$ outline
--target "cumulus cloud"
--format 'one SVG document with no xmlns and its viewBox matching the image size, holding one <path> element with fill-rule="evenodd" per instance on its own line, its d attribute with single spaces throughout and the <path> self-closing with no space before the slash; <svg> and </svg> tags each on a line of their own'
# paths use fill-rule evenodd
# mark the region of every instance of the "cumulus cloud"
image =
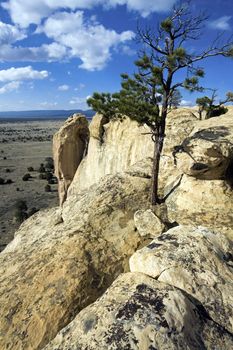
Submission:
<svg viewBox="0 0 233 350">
<path fill-rule="evenodd" d="M 0 81 L 3 82 L 11 81 L 15 82 L 25 80 L 38 79 L 42 79 L 47 78 L 49 73 L 45 70 L 41 71 L 34 70 L 31 66 L 25 66 L 27 67 L 22 67 L 18 68 L 12 67 L 8 69 L 4 70 L 0 70 Z"/>
<path fill-rule="evenodd" d="M 71 10 L 82 9 L 89 9 L 99 5 L 110 8 L 114 6 L 121 5 L 126 5 L 129 10 L 137 11 L 144 17 L 153 12 L 161 12 L 169 10 L 176 1 L 177 0 L 107 0 L 37 0 L 9 0 L 2 3 L 2 7 L 9 11 L 13 22 L 18 24 L 25 29 L 30 23 L 39 24 L 41 21 L 41 19 L 47 17 L 53 13 L 58 9 L 67 8 Z"/>
<path fill-rule="evenodd" d="M 24 39 L 26 36 L 24 32 L 15 26 L 8 24 L 4 23 L 0 21 L 0 45 L 10 44 L 16 42 L 16 41 Z"/>
<path fill-rule="evenodd" d="M 231 20 L 232 16 L 223 16 L 213 21 L 209 22 L 209 27 L 214 28 L 212 29 L 229 30 L 231 29 L 229 22 Z"/>
<path fill-rule="evenodd" d="M 68 91 L 69 90 L 69 86 L 65 84 L 58 87 L 59 92 L 60 91 Z"/>
<path fill-rule="evenodd" d="M 5 94 L 5 93 L 17 90 L 21 84 L 21 82 L 17 81 L 13 81 L 4 85 L 0 88 L 0 94 Z"/>
<path fill-rule="evenodd" d="M 111 57 L 111 49 L 122 43 L 124 43 L 132 39 L 135 35 L 132 31 L 125 31 L 121 33 L 118 33 L 114 30 L 107 29 L 102 25 L 91 20 L 89 21 L 85 20 L 82 11 L 70 12 L 72 13 L 64 12 L 60 12 L 51 16 L 44 22 L 43 26 L 38 27 L 37 33 L 44 33 L 48 38 L 53 39 L 55 43 L 66 49 L 70 57 L 74 57 L 79 58 L 82 62 L 79 67 L 92 71 L 102 69 Z"/>
</svg>

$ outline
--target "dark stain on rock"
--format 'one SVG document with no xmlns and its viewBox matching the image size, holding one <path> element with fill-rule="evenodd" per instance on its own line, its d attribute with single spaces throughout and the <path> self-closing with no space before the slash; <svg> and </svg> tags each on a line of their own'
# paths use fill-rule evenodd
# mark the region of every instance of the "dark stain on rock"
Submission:
<svg viewBox="0 0 233 350">
<path fill-rule="evenodd" d="M 158 237 L 156 238 L 160 241 L 172 240 L 176 240 L 176 239 L 175 235 L 165 234 L 163 234 Z"/>
<path fill-rule="evenodd" d="M 96 324 L 96 318 L 91 318 L 89 319 L 84 321 L 84 325 L 83 326 L 84 332 L 85 334 L 91 330 Z"/>
<path fill-rule="evenodd" d="M 161 244 L 159 244 L 154 242 L 150 244 L 147 246 L 147 248 L 152 249 L 157 248 L 163 245 Z"/>
</svg>

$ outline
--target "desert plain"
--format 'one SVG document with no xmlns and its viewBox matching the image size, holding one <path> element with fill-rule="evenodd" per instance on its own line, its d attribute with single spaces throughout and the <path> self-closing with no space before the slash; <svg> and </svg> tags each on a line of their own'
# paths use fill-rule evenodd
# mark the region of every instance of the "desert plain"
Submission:
<svg viewBox="0 0 233 350">
<path fill-rule="evenodd" d="M 7 121 L 0 119 L 0 178 L 4 180 L 5 184 L 0 184 L 0 252 L 13 239 L 15 230 L 19 227 L 20 223 L 15 218 L 16 205 L 17 201 L 22 200 L 26 202 L 28 209 L 26 210 L 29 214 L 33 207 L 37 210 L 43 209 L 58 205 L 58 200 L 57 183 L 51 184 L 51 192 L 45 192 L 45 186 L 49 183 L 44 179 L 40 179 L 40 174 L 39 169 L 41 163 L 45 164 L 48 157 L 52 157 L 52 139 L 53 135 L 60 127 L 64 122 L 64 120 L 43 120 L 21 121 L 17 120 Z M 29 180 L 23 181 L 23 176 L 28 173 L 32 176 Z"/>
</svg>

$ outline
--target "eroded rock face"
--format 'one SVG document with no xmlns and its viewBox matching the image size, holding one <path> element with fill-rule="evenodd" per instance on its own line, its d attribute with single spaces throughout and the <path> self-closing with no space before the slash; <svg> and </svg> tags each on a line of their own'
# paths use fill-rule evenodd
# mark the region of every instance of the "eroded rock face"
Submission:
<svg viewBox="0 0 233 350">
<path fill-rule="evenodd" d="M 77 197 L 72 197 L 64 203 L 64 209 L 59 208 L 37 213 L 22 224 L 15 238 L 0 255 L 0 349 L 12 349 L 17 350 L 40 349 L 53 339 L 59 330 L 69 323 L 80 310 L 98 298 L 122 271 L 128 271 L 128 259 L 143 241 L 139 234 L 135 230 L 133 215 L 136 210 L 148 205 L 149 187 L 150 180 L 146 178 L 139 178 L 136 173 L 129 175 L 110 176 Z"/>
<path fill-rule="evenodd" d="M 157 216 L 153 213 L 151 209 L 149 209 L 145 211 L 143 210 L 138 210 L 134 215 L 134 219 L 135 225 L 140 235 L 143 236 L 151 238 L 156 237 L 156 236 L 161 234 L 165 228 L 165 226 L 158 216 Z"/>
<path fill-rule="evenodd" d="M 117 350 L 149 350 L 158 349 L 162 350 L 193 349 L 230 349 L 233 345 L 232 337 L 221 327 L 211 320 L 207 316 L 196 302 L 177 288 L 154 280 L 143 274 L 137 273 L 129 273 L 119 277 L 100 299 L 85 309 L 76 317 L 74 321 L 61 331 L 57 336 L 44 350 Z"/>
<path fill-rule="evenodd" d="M 231 107 L 228 113 L 223 116 L 213 118 L 199 122 L 191 133 L 182 143 L 184 151 L 178 154 L 177 159 L 177 166 L 186 174 L 201 179 L 211 180 L 218 179 L 224 179 L 227 170 L 229 166 L 233 161 L 233 110 Z"/>
<path fill-rule="evenodd" d="M 232 310 L 233 300 L 233 266 L 232 243 L 220 234 L 216 234 L 201 227 L 197 228 L 185 226 L 178 226 L 157 237 L 147 246 L 136 252 L 130 259 L 130 267 L 131 271 L 144 273 L 165 283 L 181 289 L 198 300 L 212 319 L 233 334 L 233 314 Z"/>
<path fill-rule="evenodd" d="M 73 179 L 75 173 L 84 155 L 87 148 L 89 136 L 88 122 L 85 116 L 79 114 L 75 114 L 69 118 L 58 132 L 54 135 L 53 140 L 53 151 L 55 170 L 55 174 L 58 180 L 59 194 L 60 204 L 63 204 L 66 198 L 67 191 Z"/>
<path fill-rule="evenodd" d="M 79 192 L 95 183 L 108 174 L 115 174 L 119 172 L 126 171 L 128 167 L 145 159 L 153 156 L 154 143 L 152 142 L 149 128 L 145 125 L 141 126 L 135 121 L 125 118 L 122 120 L 111 120 L 108 124 L 106 119 L 97 114 L 90 124 L 90 140 L 88 148 L 88 153 L 79 166 L 68 192 L 68 196 Z M 174 146 L 182 142 L 184 138 L 188 136 L 196 123 L 197 119 L 192 112 L 186 109 L 179 109 L 179 113 L 176 109 L 170 113 L 168 117 L 165 145 L 163 154 L 161 160 L 160 185 L 162 187 L 171 173 L 174 174 L 178 171 L 173 162 L 172 151 Z"/>
<path fill-rule="evenodd" d="M 182 178 L 178 177 L 165 188 L 165 194 L 170 193 L 166 201 L 169 220 L 171 221 L 176 221 L 180 224 L 185 225 L 203 225 L 217 232 L 219 232 L 226 235 L 233 240 L 233 195 L 232 188 L 223 180 L 200 180 L 190 176 L 184 175 Z"/>
</svg>

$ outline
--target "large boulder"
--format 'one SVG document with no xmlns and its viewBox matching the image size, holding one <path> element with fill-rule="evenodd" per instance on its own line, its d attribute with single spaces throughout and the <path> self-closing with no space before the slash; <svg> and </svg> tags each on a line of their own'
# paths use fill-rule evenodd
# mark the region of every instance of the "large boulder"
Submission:
<svg viewBox="0 0 233 350">
<path fill-rule="evenodd" d="M 226 235 L 233 240 L 233 194 L 231 186 L 223 180 L 201 180 L 190 176 L 184 175 L 183 178 L 179 177 L 170 182 L 171 182 L 165 189 L 166 201 L 168 217 L 171 222 L 175 221 L 183 225 L 200 225 L 205 226 L 215 231 Z"/>
<path fill-rule="evenodd" d="M 163 282 L 176 287 L 184 291 L 196 299 L 204 309 L 211 319 L 226 329 L 233 334 L 233 260 L 232 243 L 221 234 L 216 234 L 201 227 L 198 228 L 185 226 L 178 226 L 157 237 L 147 246 L 136 252 L 130 259 L 130 268 L 132 272 L 139 272 L 144 273 Z"/>
<path fill-rule="evenodd" d="M 56 208 L 37 213 L 26 221 L 20 228 L 14 239 L 0 255 L 0 349 L 29 350 L 42 349 L 57 333 L 62 328 L 72 320 L 80 310 L 98 298 L 121 272 L 128 271 L 128 261 L 133 252 L 143 243 L 143 239 L 135 229 L 134 222 L 134 212 L 139 209 L 148 206 L 150 179 L 138 177 L 138 172 L 130 175 L 126 174 L 111 176 L 104 179 L 78 196 L 71 197 L 65 203 L 63 209 Z"/>
<path fill-rule="evenodd" d="M 211 320 L 196 301 L 175 287 L 154 280 L 143 274 L 137 273 L 129 273 L 119 277 L 100 299 L 85 309 L 76 317 L 74 321 L 61 331 L 53 341 L 44 348 L 44 350 L 149 350 L 157 349 L 162 350 L 183 350 L 190 349 L 194 350 L 205 349 L 209 350 L 216 349 L 226 350 L 233 347 L 233 340 L 229 333 L 216 323 Z"/>
<path fill-rule="evenodd" d="M 79 114 L 75 114 L 69 118 L 57 133 L 53 136 L 53 153 L 55 169 L 55 174 L 58 180 L 59 194 L 60 204 L 63 204 L 66 198 L 67 191 L 72 181 L 76 171 L 79 165 L 87 150 L 89 135 L 88 122 L 85 116 Z"/>
<path fill-rule="evenodd" d="M 218 179 L 224 179 L 228 169 L 233 162 L 233 108 L 230 108 L 229 112 L 223 116 L 213 118 L 199 122 L 191 133 L 182 143 L 182 152 L 178 153 L 177 158 L 177 166 L 186 174 L 201 179 L 211 180 Z"/>
</svg>

